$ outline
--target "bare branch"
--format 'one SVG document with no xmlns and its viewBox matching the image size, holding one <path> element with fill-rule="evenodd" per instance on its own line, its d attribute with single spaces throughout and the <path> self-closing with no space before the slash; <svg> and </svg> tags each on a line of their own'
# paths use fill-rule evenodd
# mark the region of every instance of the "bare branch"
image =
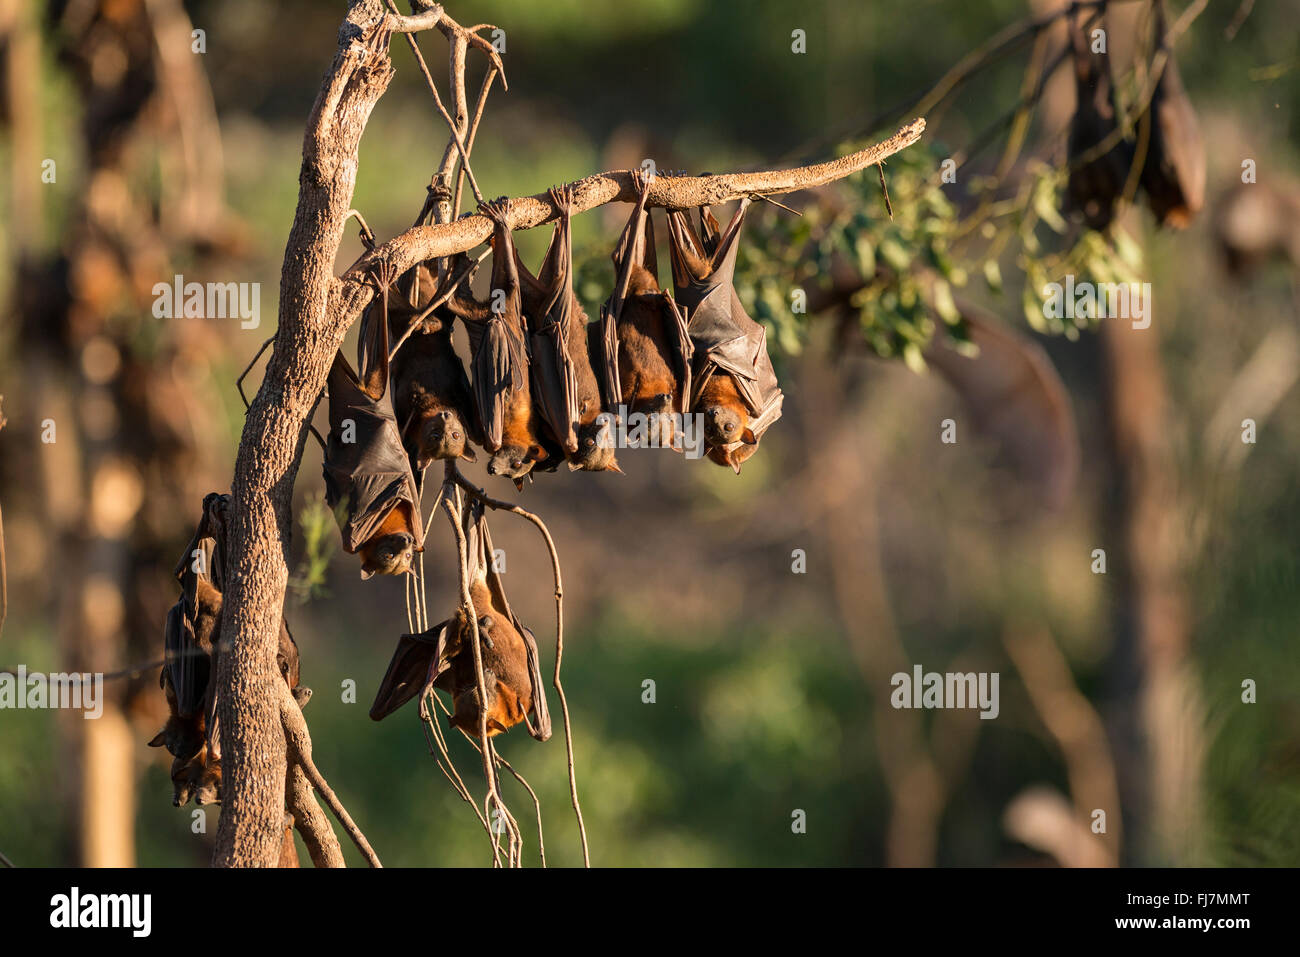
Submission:
<svg viewBox="0 0 1300 957">
<path fill-rule="evenodd" d="M 925 129 L 925 119 L 915 119 L 885 141 L 838 159 L 815 165 L 782 170 L 689 177 L 658 175 L 651 179 L 647 206 L 669 209 L 688 209 L 704 205 L 717 205 L 743 197 L 778 195 L 825 185 L 876 164 L 917 142 Z M 422 261 L 445 257 L 472 249 L 488 239 L 493 227 L 488 217 L 477 213 L 443 225 L 415 227 L 377 247 L 370 256 L 363 256 L 343 279 L 360 284 L 365 273 L 378 261 L 390 262 L 402 273 Z M 631 170 L 596 173 L 573 183 L 573 213 L 585 212 L 613 202 L 634 203 L 638 199 Z M 511 230 L 530 229 L 559 219 L 559 211 L 546 192 L 510 200 L 508 219 Z"/>
</svg>

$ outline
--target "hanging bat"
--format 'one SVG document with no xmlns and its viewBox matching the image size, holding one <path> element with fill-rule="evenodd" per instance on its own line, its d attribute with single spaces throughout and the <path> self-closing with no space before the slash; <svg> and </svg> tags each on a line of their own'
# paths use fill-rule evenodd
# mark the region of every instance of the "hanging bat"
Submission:
<svg viewBox="0 0 1300 957">
<path fill-rule="evenodd" d="M 1206 157 L 1197 117 L 1185 90 L 1167 37 L 1163 0 L 1155 2 L 1155 48 L 1168 57 L 1142 122 L 1149 126 L 1149 143 L 1141 175 L 1141 184 L 1147 195 L 1149 206 L 1162 226 L 1184 228 L 1203 207 L 1206 177 Z"/>
<path fill-rule="evenodd" d="M 630 413 L 645 415 L 657 430 L 653 440 L 661 447 L 678 448 L 672 413 L 686 415 L 690 398 L 692 348 L 685 317 L 670 295 L 659 287 L 653 223 L 646 206 L 649 181 L 639 169 L 633 175 L 639 199 L 612 255 L 616 273 L 615 288 L 602 308 L 599 326 L 591 329 L 590 350 L 602 372 L 602 386 L 608 408 L 624 405 Z"/>
<path fill-rule="evenodd" d="M 171 773 L 176 807 L 186 804 L 192 796 L 201 805 L 218 801 L 221 775 L 217 701 L 213 682 L 221 648 L 220 627 L 225 579 L 225 535 L 231 496 L 212 492 L 205 497 L 199 525 L 173 571 L 183 593 L 169 612 L 164 634 L 165 658 L 159 681 L 168 704 L 169 717 L 163 729 L 148 743 L 152 747 L 165 747 L 174 757 Z M 279 671 L 297 700 L 303 705 L 312 692 L 299 684 L 299 658 L 296 643 L 282 618 L 277 659 Z"/>
<path fill-rule="evenodd" d="M 747 315 L 735 290 L 733 280 L 739 231 L 750 200 L 745 198 L 723 233 L 715 233 L 711 214 L 701 216 L 707 241 L 701 240 L 682 211 L 668 212 L 673 278 L 677 301 L 686 311 L 693 350 L 690 410 L 704 415 L 704 435 L 708 457 L 717 464 L 730 466 L 738 474 L 742 463 L 751 457 L 767 428 L 780 417 L 783 398 L 766 346 L 766 331 Z"/>
<path fill-rule="evenodd" d="M 532 736 L 544 742 L 551 736 L 551 723 L 540 670 L 540 659 L 534 634 L 515 617 L 507 601 L 499 574 L 491 568 L 493 551 L 481 503 L 474 502 L 466 511 L 464 521 L 470 565 L 470 596 L 478 626 L 487 698 L 487 729 L 491 737 L 523 722 Z M 454 616 L 419 635 L 402 635 L 369 713 L 377 722 L 418 695 L 422 701 L 430 687 L 450 693 L 453 701 L 452 725 L 477 736 L 481 709 L 474 659 L 471 624 L 464 606 Z"/>
<path fill-rule="evenodd" d="M 483 444 L 467 376 L 452 341 L 453 314 L 441 307 L 425 318 L 398 349 L 390 362 L 394 410 L 417 484 L 423 470 L 436 460 L 477 460 L 470 440 Z M 397 297 L 396 308 L 390 306 L 390 339 L 400 339 L 436 297 L 433 276 L 423 264 L 411 272 L 411 294 Z M 466 281 L 474 263 L 462 255 L 446 281 L 452 282 Z"/>
<path fill-rule="evenodd" d="M 505 476 L 514 479 L 517 489 L 538 463 L 551 458 L 532 399 L 517 260 L 508 223 L 509 199 L 482 204 L 481 212 L 493 221 L 494 230 L 491 242 L 493 257 L 491 299 L 481 303 L 466 292 L 453 296 L 447 307 L 465 322 L 471 349 L 472 390 L 484 439 L 484 448 L 492 454 L 487 465 L 488 474 Z"/>
<path fill-rule="evenodd" d="M 565 186 L 549 189 L 550 198 L 561 212 L 540 270 L 536 277 L 519 261 L 516 266 L 521 282 L 522 304 L 528 330 L 529 362 L 534 402 L 545 426 L 564 453 L 571 470 L 619 471 L 612 443 L 601 441 L 604 425 L 597 420 L 604 408 L 587 348 L 587 318 L 573 290 L 571 221 L 573 197 L 571 186 Z"/>
<path fill-rule="evenodd" d="M 399 430 L 388 388 L 389 369 L 388 290 L 392 275 L 380 275 L 378 303 L 363 316 L 358 347 L 359 377 L 339 350 L 335 357 L 328 378 L 330 430 L 326 445 L 323 468 L 327 500 L 341 529 L 344 551 L 361 556 L 361 578 L 368 579 L 375 574 L 395 575 L 409 573 L 414 553 L 422 550 L 422 529 L 415 481 Z"/>
<path fill-rule="evenodd" d="M 1106 229 L 1114 219 L 1133 161 L 1133 144 L 1121 139 L 1110 151 L 1080 164 L 1079 159 L 1105 140 L 1115 135 L 1118 129 L 1113 75 L 1108 54 L 1092 52 L 1084 26 L 1084 12 L 1077 10 L 1070 15 L 1069 29 L 1075 75 L 1076 107 L 1071 122 L 1068 140 L 1069 173 L 1067 186 L 1068 208 L 1081 213 L 1087 226 L 1098 231 Z M 1100 23 L 1105 24 L 1105 4 L 1100 7 Z"/>
</svg>

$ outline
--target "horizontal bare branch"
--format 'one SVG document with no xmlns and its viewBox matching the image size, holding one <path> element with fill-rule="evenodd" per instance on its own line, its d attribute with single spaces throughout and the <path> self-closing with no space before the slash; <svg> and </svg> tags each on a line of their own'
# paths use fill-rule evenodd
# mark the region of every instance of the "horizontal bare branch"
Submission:
<svg viewBox="0 0 1300 957">
<path fill-rule="evenodd" d="M 880 162 L 918 141 L 925 128 L 925 119 L 915 119 L 887 140 L 845 157 L 811 166 L 783 170 L 687 177 L 659 174 L 651 181 L 647 205 L 669 209 L 688 209 L 703 205 L 714 205 L 748 196 L 777 195 L 825 185 Z M 342 279 L 357 284 L 380 262 L 391 263 L 401 273 L 422 261 L 443 257 L 470 250 L 487 240 L 493 228 L 488 217 L 478 214 L 463 217 L 451 223 L 413 227 L 361 258 Z M 572 184 L 574 193 L 573 212 L 580 213 L 614 202 L 632 203 L 638 201 L 632 171 L 623 170 L 594 174 Z M 559 211 L 545 192 L 512 200 L 508 224 L 516 230 L 533 228 L 558 219 Z"/>
</svg>

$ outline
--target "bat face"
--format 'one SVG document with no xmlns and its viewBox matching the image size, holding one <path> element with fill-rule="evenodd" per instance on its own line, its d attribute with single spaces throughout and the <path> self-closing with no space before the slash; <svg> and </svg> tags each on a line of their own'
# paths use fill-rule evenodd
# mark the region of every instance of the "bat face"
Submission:
<svg viewBox="0 0 1300 957">
<path fill-rule="evenodd" d="M 533 444 L 526 447 L 518 444 L 506 444 L 494 453 L 488 462 L 487 470 L 490 475 L 499 475 L 518 480 L 528 475 L 536 463 L 546 459 L 548 454 L 539 444 Z"/>
<path fill-rule="evenodd" d="M 174 790 L 173 805 L 177 807 L 185 806 L 192 797 L 198 807 L 220 802 L 221 770 L 221 760 L 209 756 L 208 748 L 204 746 L 190 759 L 174 758 L 171 773 Z"/>
<path fill-rule="evenodd" d="M 724 373 L 717 373 L 712 376 L 702 391 L 695 407 L 696 411 L 704 416 L 704 437 L 706 445 L 711 448 L 723 448 L 738 443 L 757 445 L 749 428 L 749 413 L 732 376 Z"/>
<path fill-rule="evenodd" d="M 608 436 L 608 427 L 602 421 L 594 420 L 579 427 L 577 431 L 577 450 L 567 456 L 570 471 L 609 471 L 622 472 L 617 463 L 613 445 Z"/>
<path fill-rule="evenodd" d="M 471 462 L 476 460 L 476 455 L 468 442 L 467 430 L 458 412 L 453 409 L 444 407 L 430 409 L 415 420 L 418 429 L 416 433 L 418 437 L 414 445 L 417 467 L 423 469 L 436 460 L 447 460 L 464 459 Z"/>
<path fill-rule="evenodd" d="M 362 559 L 362 579 L 368 579 L 375 574 L 388 575 L 406 574 L 411 571 L 411 564 L 414 554 L 414 539 L 407 533 L 395 533 L 375 538 L 366 543 L 359 552 Z"/>
</svg>

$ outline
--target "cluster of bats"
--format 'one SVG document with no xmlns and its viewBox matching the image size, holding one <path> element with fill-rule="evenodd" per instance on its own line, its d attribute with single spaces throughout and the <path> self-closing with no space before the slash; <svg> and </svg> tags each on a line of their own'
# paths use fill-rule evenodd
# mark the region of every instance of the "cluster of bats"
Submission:
<svg viewBox="0 0 1300 957">
<path fill-rule="evenodd" d="M 638 201 L 613 255 L 617 282 L 596 323 L 590 323 L 573 289 L 570 188 L 550 191 L 561 215 L 537 276 L 523 264 L 512 242 L 508 200 L 485 203 L 481 211 L 493 221 L 491 298 L 480 302 L 467 288 L 475 264 L 463 253 L 445 265 L 441 284 L 423 263 L 398 280 L 381 273 L 376 279 L 381 293 L 362 319 L 356 373 L 340 351 L 328 377 L 330 430 L 324 464 L 327 500 L 339 520 L 345 551 L 361 556 L 362 575 L 406 573 L 422 544 L 418 503 L 419 475 L 436 460 L 476 459 L 475 443 L 489 453 L 487 472 L 512 479 L 519 488 L 539 470 L 619 471 L 610 425 L 621 411 L 653 418 L 661 445 L 679 447 L 673 424 L 688 413 L 701 416 L 706 456 L 736 470 L 754 453 L 765 430 L 781 415 L 782 395 L 766 347 L 766 330 L 746 314 L 733 285 L 738 238 L 748 203 L 745 199 L 724 232 L 706 207 L 699 210 L 699 233 L 683 211 L 669 211 L 673 292 L 659 286 L 652 221 L 646 205 L 649 183 L 637 174 Z M 472 382 L 452 344 L 453 324 L 459 320 L 468 333 Z"/>
<path fill-rule="evenodd" d="M 749 202 L 745 199 L 724 231 L 707 208 L 698 209 L 698 232 L 684 211 L 668 211 L 673 290 L 660 288 L 647 177 L 636 173 L 638 200 L 614 252 L 616 287 L 591 324 L 573 290 L 570 187 L 550 190 L 560 217 L 538 274 L 524 266 L 512 242 L 508 200 L 485 203 L 481 211 L 493 221 L 491 295 L 480 302 L 468 288 L 477 264 L 463 253 L 442 264 L 420 264 L 403 277 L 381 268 L 374 277 L 380 295 L 362 318 L 355 370 L 340 350 L 327 379 L 330 429 L 323 456 L 326 499 L 339 524 L 344 550 L 360 557 L 362 578 L 410 573 L 414 554 L 424 548 L 419 494 L 424 470 L 438 460 L 476 460 L 475 444 L 489 453 L 488 471 L 522 485 L 536 470 L 618 471 L 610 418 L 639 412 L 656 425 L 658 445 L 681 449 L 675 425 L 687 414 L 701 415 L 706 456 L 738 472 L 781 411 L 783 398 L 766 347 L 766 331 L 746 313 L 732 284 L 740 231 Z M 378 721 L 412 699 L 435 687 L 452 696 L 452 725 L 476 736 L 482 720 L 491 736 L 523 723 L 538 740 L 549 739 L 551 728 L 535 636 L 511 611 L 497 571 L 483 506 L 475 500 L 462 512 L 471 604 L 423 633 L 402 635 L 369 714 Z M 219 660 L 229 496 L 211 492 L 204 500 L 201 521 L 175 572 L 182 595 L 168 614 L 161 684 L 170 710 L 166 725 L 150 743 L 173 754 L 174 804 L 219 802 L 221 776 L 215 676 Z M 282 618 L 277 659 L 281 675 L 301 705 L 311 692 L 299 685 L 298 647 Z M 470 376 L 452 344 L 454 322 L 463 322 L 470 342 Z M 477 632 L 485 685 L 480 691 L 472 637 Z"/>
<path fill-rule="evenodd" d="M 1138 119 L 1136 140 L 1118 137 L 1118 104 L 1108 53 L 1094 53 L 1085 32 L 1083 10 L 1071 13 L 1070 35 L 1078 104 L 1069 129 L 1068 150 L 1071 165 L 1067 187 L 1070 208 L 1081 213 L 1088 227 L 1102 231 L 1110 225 L 1125 194 L 1131 170 L 1140 162 L 1139 183 L 1159 224 L 1183 229 L 1204 205 L 1207 160 L 1197 118 L 1183 85 L 1169 44 L 1162 0 L 1156 0 L 1153 51 L 1164 55 L 1166 61 L 1145 113 Z M 1099 156 L 1090 156 L 1099 144 L 1116 138 L 1116 145 Z M 1105 24 L 1105 5 L 1100 8 L 1100 23 Z"/>
<path fill-rule="evenodd" d="M 362 577 L 406 574 L 423 545 L 419 494 L 424 469 L 438 460 L 477 460 L 474 444 L 488 453 L 487 472 L 512 479 L 518 489 L 537 471 L 619 471 L 610 425 L 620 415 L 641 414 L 654 424 L 657 444 L 681 450 L 675 424 L 688 414 L 700 415 L 706 456 L 738 472 L 781 411 L 783 397 L 767 352 L 765 329 L 746 314 L 732 283 L 746 199 L 724 231 L 707 208 L 698 209 L 699 232 L 683 211 L 668 211 L 673 290 L 660 288 L 647 178 L 635 173 L 638 201 L 613 253 L 616 287 L 592 324 L 574 292 L 571 227 L 573 195 L 570 187 L 553 188 L 549 194 L 560 215 L 538 274 L 525 267 L 512 241 L 509 200 L 483 203 L 481 210 L 493 223 L 491 297 L 479 301 L 467 287 L 477 264 L 463 253 L 441 264 L 420 264 L 401 279 L 382 269 L 374 276 L 379 295 L 361 320 L 356 371 L 339 351 L 328 376 L 330 430 L 323 458 L 327 500 L 338 522 L 345 551 L 360 557 Z M 378 721 L 409 700 L 433 686 L 451 693 L 455 706 L 451 724 L 476 734 L 483 711 L 491 735 L 523 722 L 542 741 L 551 732 L 533 634 L 514 617 L 490 560 L 492 553 L 481 506 L 470 506 L 463 528 L 469 547 L 470 594 L 484 657 L 486 708 L 480 700 L 469 619 L 465 609 L 421 635 L 403 635 L 370 713 Z M 455 321 L 465 326 L 470 348 L 469 375 L 451 341 Z"/>
</svg>

